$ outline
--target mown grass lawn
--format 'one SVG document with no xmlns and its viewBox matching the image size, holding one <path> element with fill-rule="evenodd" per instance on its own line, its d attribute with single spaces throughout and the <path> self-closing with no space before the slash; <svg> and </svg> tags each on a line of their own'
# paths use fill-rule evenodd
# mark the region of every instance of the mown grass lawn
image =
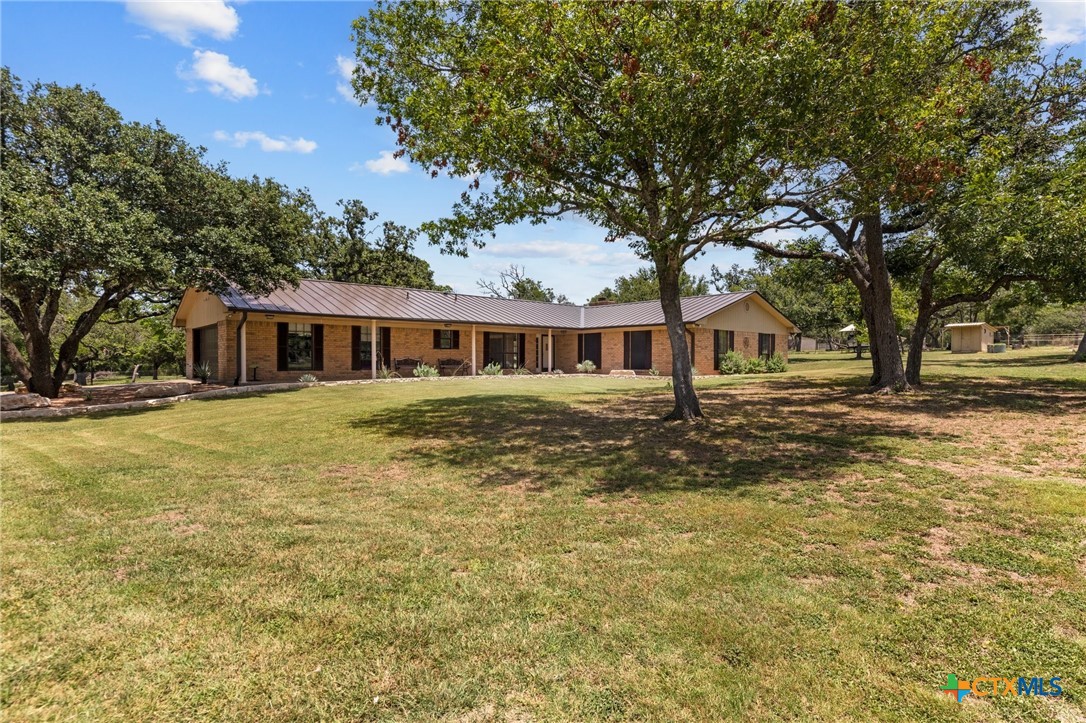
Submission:
<svg viewBox="0 0 1086 723">
<path fill-rule="evenodd" d="M 924 391 L 887 399 L 861 393 L 868 365 L 833 355 L 800 355 L 786 375 L 698 381 L 709 422 L 696 425 L 658 423 L 670 406 L 663 380 L 505 378 L 312 388 L 298 392 L 201 402 L 107 417 L 2 424 L 3 708 L 6 719 L 342 719 L 949 720 L 1081 720 L 1086 714 L 1086 372 L 1062 350 L 961 357 L 931 353 Z M 951 672 L 965 681 L 977 676 L 1061 676 L 1063 697 L 948 700 L 937 691 Z"/>
</svg>

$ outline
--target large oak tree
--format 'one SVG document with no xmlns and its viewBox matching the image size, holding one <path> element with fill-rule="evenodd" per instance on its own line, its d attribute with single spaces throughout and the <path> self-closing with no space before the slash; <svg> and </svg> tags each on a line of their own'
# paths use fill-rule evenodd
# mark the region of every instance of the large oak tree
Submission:
<svg viewBox="0 0 1086 723">
<path fill-rule="evenodd" d="M 804 155 L 819 131 L 813 120 L 832 115 L 820 107 L 844 108 L 823 48 L 823 27 L 834 19 L 797 3 L 511 3 L 436 1 L 380 4 L 355 23 L 359 68 L 353 81 L 359 100 L 373 100 L 397 135 L 401 151 L 436 175 L 444 171 L 471 184 L 448 217 L 424 226 L 432 241 L 455 253 L 464 253 L 501 225 L 574 214 L 606 229 L 607 241 L 623 240 L 655 269 L 671 348 L 675 407 L 669 418 L 692 419 L 702 415 L 692 384 L 689 352 L 680 307 L 680 277 L 684 264 L 711 245 L 756 232 L 763 222 L 755 201 L 764 196 L 792 155 Z"/>
<path fill-rule="evenodd" d="M 13 370 L 33 392 L 55 397 L 78 354 L 80 343 L 101 318 L 135 296 L 144 304 L 173 298 L 188 285 L 220 291 L 228 283 L 247 291 L 266 292 L 283 281 L 296 279 L 301 239 L 309 230 L 308 199 L 271 180 L 231 178 L 223 167 L 206 164 L 202 148 L 194 148 L 161 126 L 127 122 L 98 93 L 76 86 L 34 83 L 26 87 L 4 67 L 0 86 L 0 199 L 3 205 L 0 307 L 22 337 L 22 348 L 6 333 L 0 337 L 0 349 Z M 56 344 L 52 334 L 65 293 L 91 300 Z"/>
</svg>

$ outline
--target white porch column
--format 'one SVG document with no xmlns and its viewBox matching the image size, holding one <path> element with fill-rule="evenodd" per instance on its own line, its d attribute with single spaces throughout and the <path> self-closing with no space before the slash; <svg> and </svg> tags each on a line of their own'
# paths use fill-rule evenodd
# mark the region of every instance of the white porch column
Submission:
<svg viewBox="0 0 1086 723">
<path fill-rule="evenodd" d="M 476 376 L 476 327 L 473 323 L 471 327 L 471 375 Z"/>
<path fill-rule="evenodd" d="M 377 379 L 377 348 L 378 344 L 377 335 L 377 327 L 375 319 L 371 319 L 370 337 L 371 343 L 371 379 Z"/>
<path fill-rule="evenodd" d="M 553 330 L 548 329 L 549 344 L 548 345 L 548 371 L 552 373 L 554 372 L 554 341 Z"/>
</svg>

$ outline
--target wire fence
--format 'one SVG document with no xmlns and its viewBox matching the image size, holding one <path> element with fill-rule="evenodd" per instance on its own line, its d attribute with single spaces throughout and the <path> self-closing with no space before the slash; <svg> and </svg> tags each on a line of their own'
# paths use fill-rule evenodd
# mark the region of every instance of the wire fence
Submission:
<svg viewBox="0 0 1086 723">
<path fill-rule="evenodd" d="M 1018 341 L 1024 346 L 1030 347 L 1047 346 L 1072 347 L 1077 347 L 1083 336 L 1083 332 L 1068 334 L 1023 334 Z"/>
</svg>

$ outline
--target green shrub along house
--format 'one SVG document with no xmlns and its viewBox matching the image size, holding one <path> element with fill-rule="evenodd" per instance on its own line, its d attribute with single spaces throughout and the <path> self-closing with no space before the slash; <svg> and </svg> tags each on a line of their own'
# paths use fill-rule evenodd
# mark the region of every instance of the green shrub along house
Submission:
<svg viewBox="0 0 1086 723">
<path fill-rule="evenodd" d="M 212 378 L 224 384 L 295 380 L 307 373 L 324 380 L 375 378 L 387 371 L 411 377 L 422 363 L 444 375 L 476 375 L 489 366 L 509 370 L 576 372 L 578 364 L 590 359 L 598 373 L 626 370 L 671 375 L 671 350 L 659 301 L 623 303 L 598 302 L 584 306 L 506 299 L 424 290 L 304 279 L 297 288 L 285 287 L 259 298 L 230 290 L 220 295 L 191 288 L 184 294 L 173 321 L 186 330 L 186 372 L 191 376 L 195 368 L 205 363 L 212 369 Z M 787 358 L 789 335 L 800 330 L 755 291 L 682 298 L 682 307 L 693 364 L 702 373 L 717 373 L 728 351 L 753 359 Z"/>
</svg>

